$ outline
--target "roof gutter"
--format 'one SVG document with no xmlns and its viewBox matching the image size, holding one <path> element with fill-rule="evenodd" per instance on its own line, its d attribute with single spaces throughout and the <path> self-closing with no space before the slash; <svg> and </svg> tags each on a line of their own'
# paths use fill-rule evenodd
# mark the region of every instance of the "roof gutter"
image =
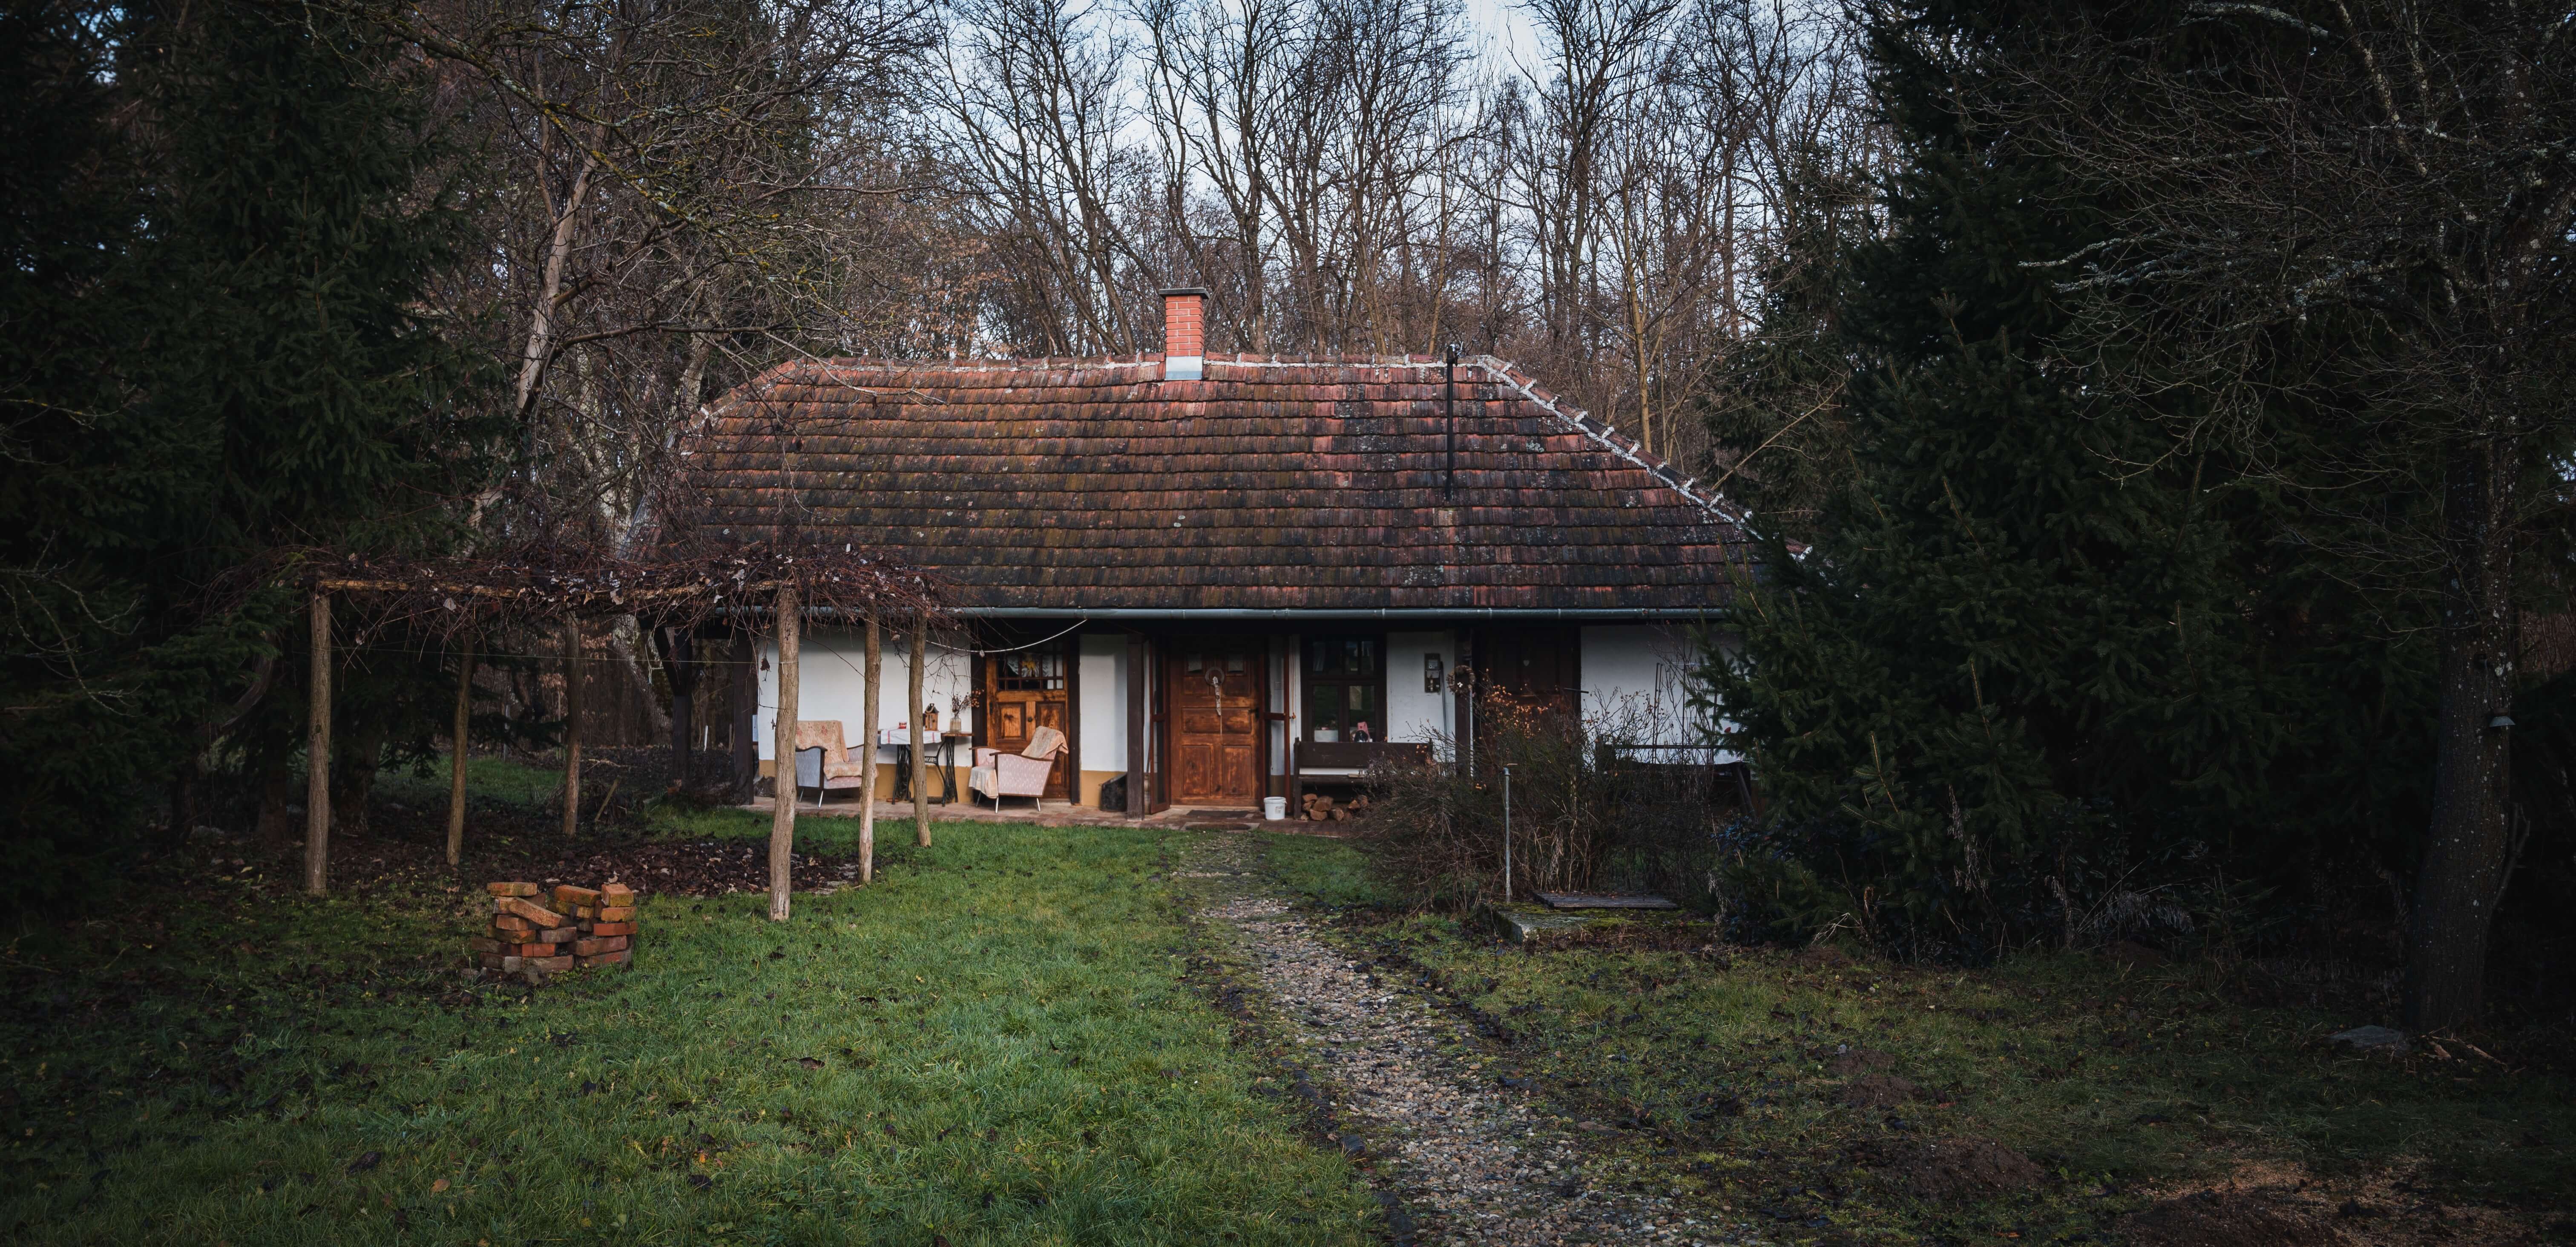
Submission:
<svg viewBox="0 0 2576 1247">
<path fill-rule="evenodd" d="M 959 607 L 948 611 L 954 616 L 984 618 L 1037 618 L 1123 620 L 1625 620 L 1655 619 L 1698 620 L 1710 617 L 1712 608 L 1380 608 L 1370 609 L 1288 608 L 1119 608 L 1071 609 L 1036 607 Z"/>
</svg>

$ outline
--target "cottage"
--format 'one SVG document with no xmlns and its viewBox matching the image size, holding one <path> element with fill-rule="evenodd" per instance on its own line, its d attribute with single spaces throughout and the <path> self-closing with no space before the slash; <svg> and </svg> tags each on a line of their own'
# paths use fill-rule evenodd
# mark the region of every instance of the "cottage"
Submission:
<svg viewBox="0 0 2576 1247">
<path fill-rule="evenodd" d="M 836 360 L 782 364 L 724 397 L 681 448 L 700 524 L 745 537 L 792 527 L 890 551 L 945 578 L 963 626 L 933 640 L 923 676 L 943 728 L 1012 751 L 1041 726 L 1063 730 L 1071 749 L 1050 780 L 1048 798 L 1093 804 L 1117 780 L 1135 814 L 1175 805 L 1242 805 L 1358 773 L 1385 752 L 1474 737 L 1476 712 L 1458 676 L 1583 715 L 1622 717 L 1640 743 L 1682 751 L 1700 744 L 1684 707 L 1691 625 L 1723 600 L 1747 553 L 1740 527 L 1722 503 L 1620 435 L 1493 358 L 1284 359 L 1198 354 L 1203 291 L 1165 293 L 1167 355 L 961 363 Z M 803 634 L 799 717 L 842 720 L 855 744 L 861 718 L 858 629 L 813 625 Z M 881 722 L 891 728 L 914 717 L 900 647 L 888 645 Z M 757 753 L 767 760 L 777 664 L 764 662 Z"/>
</svg>

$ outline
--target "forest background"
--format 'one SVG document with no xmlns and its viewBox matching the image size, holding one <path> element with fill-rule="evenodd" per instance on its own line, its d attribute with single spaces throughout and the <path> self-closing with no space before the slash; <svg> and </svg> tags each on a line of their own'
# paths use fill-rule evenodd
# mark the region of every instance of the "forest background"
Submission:
<svg viewBox="0 0 2576 1247">
<path fill-rule="evenodd" d="M 0 15 L 8 75 L 0 575 L 9 595 L 0 731 L 11 902 L 58 897 L 108 856 L 200 818 L 280 819 L 298 762 L 296 602 L 250 570 L 302 549 L 440 552 L 551 538 L 616 550 L 637 530 L 675 437 L 707 398 L 785 358 L 1091 355 L 1156 349 L 1158 288 L 1210 288 L 1213 349 L 1277 353 L 1482 351 L 1510 358 L 1747 506 L 1770 559 L 1725 613 L 1707 696 L 1773 797 L 1761 820 L 1730 831 L 1748 927 L 1804 939 L 1825 930 L 1938 957 L 2117 934 L 2227 949 L 2379 943 L 2442 993 L 2428 1025 L 2476 1015 L 2500 905 L 2516 998 L 2563 996 L 2572 852 L 2563 578 L 2571 37 L 2564 14 L 2532 6 L 1825 5 L 1772 0 L 1535 0 L 1517 57 L 1496 55 L 1452 0 L 1016 0 L 546 4 L 476 0 L 112 5 L 55 0 Z M 434 750 L 452 656 L 385 636 L 341 691 L 344 820 L 361 817 L 373 769 Z M 650 685 L 658 640 L 626 624 L 610 650 Z M 547 724 L 503 705 L 488 728 L 542 742 Z"/>
</svg>

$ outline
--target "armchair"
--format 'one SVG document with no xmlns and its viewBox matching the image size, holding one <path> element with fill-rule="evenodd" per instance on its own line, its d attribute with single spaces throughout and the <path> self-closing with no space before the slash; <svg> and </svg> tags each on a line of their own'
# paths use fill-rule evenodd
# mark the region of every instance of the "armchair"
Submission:
<svg viewBox="0 0 2576 1247">
<path fill-rule="evenodd" d="M 863 785 L 861 760 L 853 758 L 843 739 L 843 723 L 838 720 L 798 720 L 796 727 L 794 774 L 796 790 L 814 790 L 817 809 L 821 807 L 828 792 L 834 790 L 856 790 Z"/>
<path fill-rule="evenodd" d="M 1028 745 L 1018 754 L 1009 754 L 993 748 L 978 748 L 975 752 L 975 765 L 970 773 L 969 786 L 975 792 L 992 798 L 997 812 L 1004 796 L 1027 796 L 1034 801 L 1042 797 L 1056 760 L 1066 746 L 1064 734 L 1056 728 L 1040 727 L 1033 731 Z"/>
</svg>

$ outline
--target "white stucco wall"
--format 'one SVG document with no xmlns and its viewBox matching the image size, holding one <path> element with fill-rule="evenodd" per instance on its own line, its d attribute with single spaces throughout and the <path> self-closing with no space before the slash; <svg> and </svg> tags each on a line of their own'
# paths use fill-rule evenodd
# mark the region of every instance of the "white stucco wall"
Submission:
<svg viewBox="0 0 2576 1247">
<path fill-rule="evenodd" d="M 1386 741 L 1419 742 L 1450 737 L 1456 702 L 1447 677 L 1455 668 L 1454 632 L 1392 632 L 1386 638 Z M 1437 654 L 1443 671 L 1442 688 L 1438 693 L 1424 692 L 1424 658 L 1426 654 Z"/>
<path fill-rule="evenodd" d="M 1085 772 L 1124 771 L 1127 767 L 1127 670 L 1129 663 L 1127 637 L 1113 634 L 1094 634 L 1081 636 L 1077 684 L 1079 703 L 1074 709 L 1080 760 Z"/>
<path fill-rule="evenodd" d="M 1686 628 L 1652 625 L 1585 626 L 1581 631 L 1581 672 L 1585 718 L 1600 730 L 1644 744 L 1698 745 L 1704 736 L 1689 706 L 1688 675 L 1699 658 Z M 1711 750 L 1690 760 L 1723 763 L 1739 760 L 1730 752 Z"/>
<path fill-rule="evenodd" d="M 855 746 L 860 740 L 864 718 L 864 631 L 856 629 L 810 628 L 800 638 L 799 719 L 843 721 L 845 739 Z M 972 658 L 961 645 L 945 644 L 934 634 L 925 667 L 925 699 L 939 705 L 943 729 L 956 730 L 958 721 L 950 707 L 972 693 Z M 909 721 L 919 709 L 906 710 L 909 684 L 909 638 L 889 628 L 882 639 L 880 727 L 888 730 Z M 774 759 L 773 738 L 777 712 L 778 666 L 774 642 L 764 642 L 760 652 L 764 668 L 759 672 L 760 709 L 753 725 L 759 758 Z M 895 760 L 890 746 L 879 753 L 882 762 Z M 971 707 L 964 722 L 972 725 Z"/>
</svg>

